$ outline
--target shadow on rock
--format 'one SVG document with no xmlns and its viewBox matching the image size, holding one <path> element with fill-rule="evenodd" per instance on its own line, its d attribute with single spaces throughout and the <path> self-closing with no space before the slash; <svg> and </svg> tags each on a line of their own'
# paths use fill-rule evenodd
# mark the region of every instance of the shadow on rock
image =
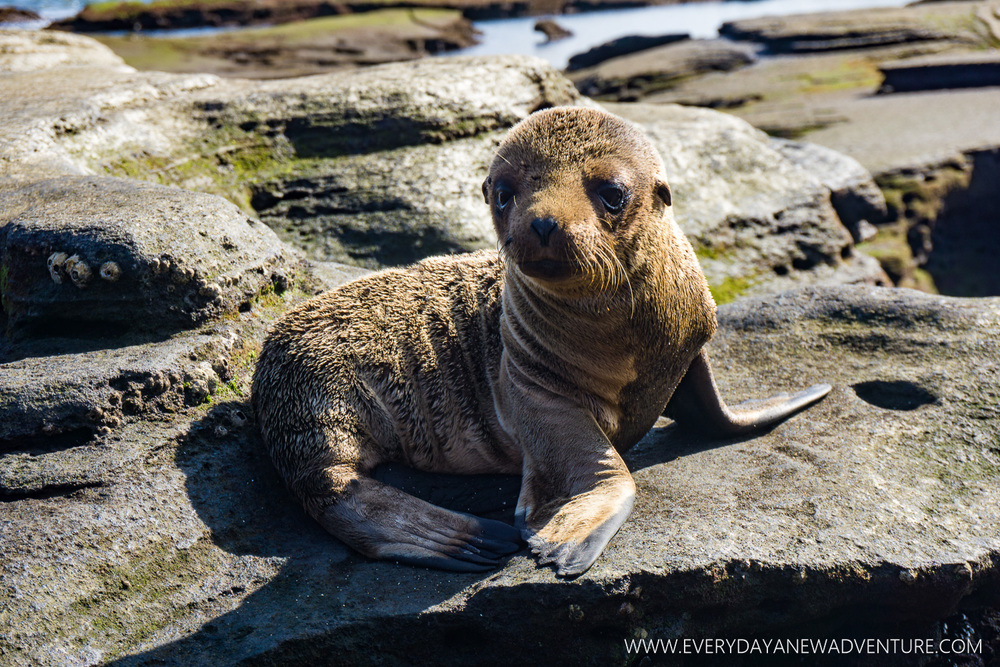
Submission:
<svg viewBox="0 0 1000 667">
<path fill-rule="evenodd" d="M 732 437 L 713 436 L 700 432 L 695 429 L 675 423 L 669 423 L 663 426 L 659 424 L 648 432 L 639 443 L 623 457 L 630 471 L 634 473 L 641 470 L 713 449 L 726 447 L 758 438 L 781 425 L 779 423 L 750 434 Z"/>
<path fill-rule="evenodd" d="M 412 634 L 421 632 L 415 616 L 491 574 L 455 574 L 369 560 L 347 548 L 307 516 L 284 486 L 269 461 L 256 430 L 248 401 L 229 401 L 212 406 L 180 442 L 174 460 L 186 477 L 185 489 L 198 516 L 209 529 L 212 543 L 223 551 L 228 567 L 206 575 L 206 598 L 192 603 L 193 616 L 177 628 L 190 628 L 191 634 L 146 652 L 116 660 L 113 665 L 233 664 L 256 657 L 283 662 L 307 658 L 315 646 L 332 643 L 340 648 L 356 644 L 357 650 L 369 655 L 377 638 L 400 646 L 399 637 L 385 631 L 396 618 Z M 498 475 L 494 499 L 517 495 L 518 479 Z M 389 469 L 389 481 L 413 485 L 406 471 Z M 444 475 L 429 488 L 439 495 L 451 475 Z M 463 504 L 461 493 L 450 504 Z M 428 481 L 417 475 L 417 486 Z"/>
<path fill-rule="evenodd" d="M 185 489 L 198 516 L 209 529 L 212 543 L 224 552 L 226 566 L 208 577 L 206 599 L 194 603 L 189 635 L 146 652 L 117 660 L 114 665 L 203 664 L 210 659 L 226 665 L 248 660 L 284 662 L 319 659 L 317 649 L 334 646 L 346 662 L 352 649 L 360 662 L 370 661 L 375 646 L 387 655 L 402 646 L 421 645 L 421 635 L 452 636 L 456 633 L 427 611 L 493 574 L 454 574 L 373 561 L 356 554 L 327 533 L 303 512 L 274 471 L 257 433 L 248 402 L 231 400 L 211 407 L 180 442 L 174 460 L 186 477 Z M 510 475 L 467 476 L 423 473 L 393 464 L 375 470 L 375 478 L 442 506 L 512 522 L 521 479 Z M 654 430 L 627 460 L 635 470 L 731 442 L 712 440 L 672 426 Z"/>
</svg>

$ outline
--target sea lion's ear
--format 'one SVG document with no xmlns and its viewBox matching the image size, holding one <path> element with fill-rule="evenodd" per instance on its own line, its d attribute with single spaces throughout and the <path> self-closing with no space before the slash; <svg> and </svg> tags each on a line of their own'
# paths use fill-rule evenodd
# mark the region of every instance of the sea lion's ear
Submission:
<svg viewBox="0 0 1000 667">
<path fill-rule="evenodd" d="M 482 189 L 484 200 L 489 205 L 489 186 L 491 179 L 489 177 L 483 182 Z"/>
<path fill-rule="evenodd" d="M 672 201 L 672 197 L 670 188 L 666 181 L 661 180 L 657 182 L 655 189 L 657 196 L 661 199 L 666 206 L 670 206 Z"/>
</svg>

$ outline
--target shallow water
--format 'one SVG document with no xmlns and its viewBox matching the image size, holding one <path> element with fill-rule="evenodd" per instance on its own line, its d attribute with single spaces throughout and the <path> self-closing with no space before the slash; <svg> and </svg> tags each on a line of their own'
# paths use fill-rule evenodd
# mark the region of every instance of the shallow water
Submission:
<svg viewBox="0 0 1000 667">
<path fill-rule="evenodd" d="M 532 17 L 476 22 L 476 27 L 483 32 L 481 45 L 444 55 L 475 55 L 518 54 L 533 55 L 546 59 L 558 68 L 564 67 L 571 56 L 613 39 L 628 35 L 659 35 L 669 33 L 688 33 L 695 38 L 717 37 L 719 26 L 726 21 L 766 16 L 887 6 L 903 6 L 911 0 L 757 0 L 751 1 L 731 0 L 726 2 L 694 2 L 687 4 L 581 13 L 554 17 L 556 22 L 575 33 L 572 37 L 549 44 L 544 44 L 544 36 L 534 31 L 533 26 L 539 17 Z M 74 16 L 87 3 L 77 0 L 0 0 L 0 4 L 7 4 L 35 11 L 49 21 Z M 179 37 L 222 31 L 216 27 L 181 31 L 155 31 L 146 35 Z M 31 23 L 9 24 L 2 27 L 38 28 L 45 24 Z"/>
<path fill-rule="evenodd" d="M 911 0 L 757 0 L 752 2 L 738 1 L 724 2 L 700 2 L 687 4 L 593 12 L 552 17 L 560 25 L 574 33 L 572 37 L 545 45 L 543 35 L 532 29 L 539 17 L 531 17 L 479 22 L 475 26 L 484 32 L 481 44 L 452 54 L 474 55 L 523 54 L 542 57 L 561 69 L 571 56 L 613 39 L 628 35 L 658 35 L 670 33 L 688 33 L 695 38 L 718 37 L 718 28 L 723 22 L 758 17 L 877 7 L 893 7 L 906 5 Z"/>
</svg>

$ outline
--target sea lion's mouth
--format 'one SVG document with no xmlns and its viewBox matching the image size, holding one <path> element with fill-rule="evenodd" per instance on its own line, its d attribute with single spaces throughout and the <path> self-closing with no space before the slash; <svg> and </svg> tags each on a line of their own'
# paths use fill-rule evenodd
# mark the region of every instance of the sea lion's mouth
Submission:
<svg viewBox="0 0 1000 667">
<path fill-rule="evenodd" d="M 571 262 L 552 259 L 540 259 L 542 260 L 526 261 L 520 262 L 518 266 L 522 273 L 530 277 L 548 280 L 556 280 L 568 278 L 579 274 L 580 270 L 579 265 L 575 262 Z"/>
</svg>

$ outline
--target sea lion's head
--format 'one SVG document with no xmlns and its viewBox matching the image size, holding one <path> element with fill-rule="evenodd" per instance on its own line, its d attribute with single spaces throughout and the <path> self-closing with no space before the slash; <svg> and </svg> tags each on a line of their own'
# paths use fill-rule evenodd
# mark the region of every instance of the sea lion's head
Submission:
<svg viewBox="0 0 1000 667">
<path fill-rule="evenodd" d="M 498 149 L 482 191 L 490 207 L 505 268 L 555 291 L 611 292 L 627 281 L 633 266 L 646 260 L 644 248 L 649 252 L 660 244 L 644 242 L 662 222 L 672 199 L 659 154 L 635 126 L 608 112 L 590 108 L 564 107 L 536 112 L 512 128 Z"/>
</svg>

